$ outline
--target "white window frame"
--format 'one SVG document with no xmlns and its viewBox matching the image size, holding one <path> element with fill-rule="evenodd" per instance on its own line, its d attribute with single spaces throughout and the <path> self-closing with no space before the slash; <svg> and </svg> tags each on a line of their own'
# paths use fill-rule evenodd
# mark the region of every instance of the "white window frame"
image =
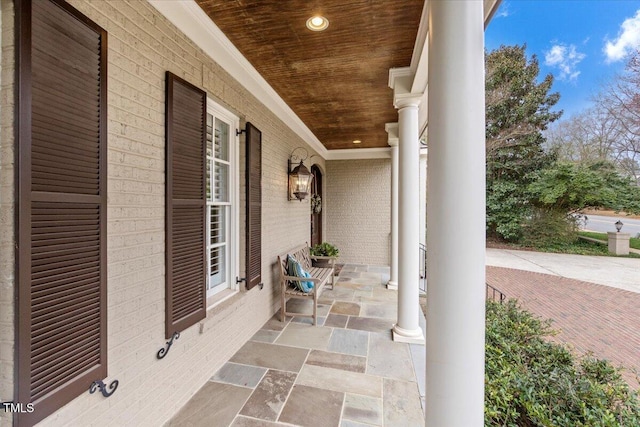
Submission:
<svg viewBox="0 0 640 427">
<path fill-rule="evenodd" d="M 212 200 L 215 189 L 213 183 L 209 183 L 212 198 L 207 198 L 207 220 L 206 224 L 207 250 L 207 304 L 208 308 L 228 298 L 239 290 L 236 278 L 239 274 L 239 155 L 238 151 L 239 137 L 236 132 L 239 127 L 239 117 L 209 98 L 207 98 L 207 115 L 213 115 L 213 129 L 215 133 L 215 120 L 219 119 L 229 125 L 229 202 L 223 203 L 230 207 L 228 213 L 225 238 L 227 243 L 225 254 L 226 262 L 225 268 L 226 272 L 225 284 L 209 289 L 211 265 L 210 246 L 211 233 L 210 214 L 211 206 L 215 204 Z M 210 168 L 210 173 L 214 174 L 214 169 Z M 212 143 L 216 140 L 213 134 Z M 207 180 L 211 180 L 211 176 L 207 176 Z M 207 156 L 207 162 L 211 161 Z"/>
</svg>

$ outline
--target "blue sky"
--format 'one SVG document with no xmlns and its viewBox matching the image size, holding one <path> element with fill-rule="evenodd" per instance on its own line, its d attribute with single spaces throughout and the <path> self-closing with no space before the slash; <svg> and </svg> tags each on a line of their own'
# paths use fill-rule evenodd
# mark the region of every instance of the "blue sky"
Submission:
<svg viewBox="0 0 640 427">
<path fill-rule="evenodd" d="M 561 97 L 555 108 L 565 110 L 563 119 L 589 106 L 591 97 L 613 75 L 622 71 L 629 53 L 634 49 L 640 48 L 640 0 L 610 0 L 606 1 L 590 0 L 504 0 L 485 32 L 485 43 L 487 50 L 491 51 L 502 45 L 526 44 L 528 57 L 534 54 L 538 57 L 542 76 L 552 73 L 556 79 L 552 90 L 560 93 Z"/>
</svg>

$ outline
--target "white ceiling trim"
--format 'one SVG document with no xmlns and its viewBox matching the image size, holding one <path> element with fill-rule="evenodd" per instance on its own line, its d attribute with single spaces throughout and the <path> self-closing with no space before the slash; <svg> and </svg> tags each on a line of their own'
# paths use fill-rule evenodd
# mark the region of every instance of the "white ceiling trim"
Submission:
<svg viewBox="0 0 640 427">
<path fill-rule="evenodd" d="M 320 141 L 230 41 L 194 0 L 171 1 L 167 0 L 149 0 L 150 4 L 154 7 L 188 37 L 209 56 L 240 83 L 307 143 L 313 149 L 326 159 L 329 152 Z"/>
<path fill-rule="evenodd" d="M 348 149 L 329 150 L 326 160 L 348 160 L 371 159 L 391 158 L 390 147 L 381 147 L 379 148 Z"/>
<path fill-rule="evenodd" d="M 381 148 L 350 149 L 330 150 L 326 160 L 330 161 L 339 160 L 346 160 L 381 159 L 391 158 L 391 147 L 385 147 Z M 424 156 L 427 155 L 428 149 L 422 145 L 420 148 L 420 156 Z"/>
</svg>

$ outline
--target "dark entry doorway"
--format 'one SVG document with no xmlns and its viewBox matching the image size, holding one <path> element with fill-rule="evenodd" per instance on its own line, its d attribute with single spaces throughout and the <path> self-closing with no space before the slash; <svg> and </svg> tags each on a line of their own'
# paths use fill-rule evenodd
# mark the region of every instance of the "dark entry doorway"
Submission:
<svg viewBox="0 0 640 427">
<path fill-rule="evenodd" d="M 310 222 L 311 226 L 311 245 L 322 243 L 322 210 L 323 206 L 322 195 L 322 173 L 316 164 L 311 167 L 311 172 L 313 176 L 311 196 L 311 218 Z"/>
</svg>

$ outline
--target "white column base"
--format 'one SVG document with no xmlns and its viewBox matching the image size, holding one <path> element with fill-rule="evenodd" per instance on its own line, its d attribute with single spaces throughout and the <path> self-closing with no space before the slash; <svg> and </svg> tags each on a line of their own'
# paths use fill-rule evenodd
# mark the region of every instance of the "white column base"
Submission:
<svg viewBox="0 0 640 427">
<path fill-rule="evenodd" d="M 414 330 L 409 330 L 401 328 L 396 324 L 392 330 L 393 341 L 407 343 L 412 344 L 425 345 L 425 340 L 423 330 L 419 327 Z"/>
<path fill-rule="evenodd" d="M 398 290 L 398 286 L 397 282 L 391 281 L 389 281 L 386 286 L 388 288 L 386 289 L 394 290 Z"/>
</svg>

